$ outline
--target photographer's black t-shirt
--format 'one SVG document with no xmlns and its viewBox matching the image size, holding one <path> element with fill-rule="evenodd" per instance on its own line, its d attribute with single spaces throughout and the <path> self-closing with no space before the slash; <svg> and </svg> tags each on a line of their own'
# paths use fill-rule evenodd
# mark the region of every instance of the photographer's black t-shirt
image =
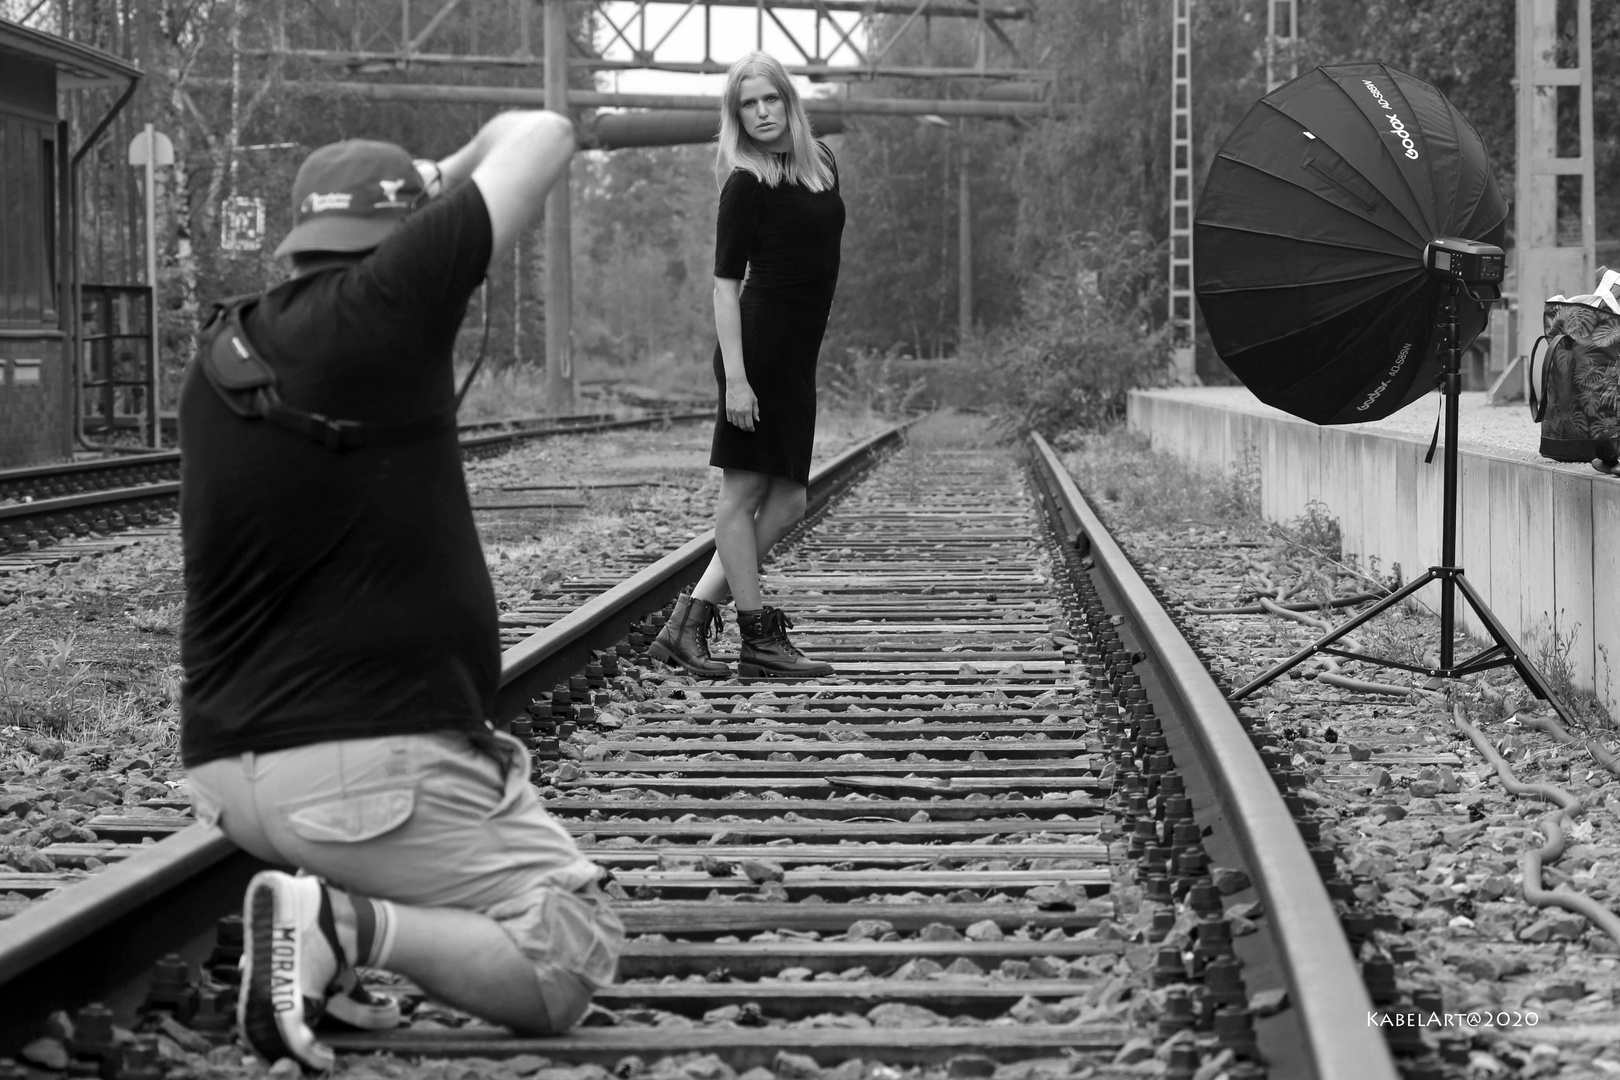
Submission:
<svg viewBox="0 0 1620 1080">
<path fill-rule="evenodd" d="M 335 452 L 266 422 L 234 416 L 193 362 L 181 391 L 182 521 L 186 594 L 183 632 L 182 757 L 187 766 L 248 751 L 263 752 L 328 740 L 452 729 L 483 730 L 499 682 L 500 656 L 495 600 L 472 517 L 455 430 L 418 442 Z M 267 292 L 243 317 L 248 338 L 278 374 L 280 396 L 292 406 L 333 417 L 363 421 L 398 421 L 445 413 L 454 403 L 452 349 L 471 294 L 484 277 L 493 244 L 488 211 L 474 182 L 418 210 L 361 263 L 297 277 Z"/>
</svg>

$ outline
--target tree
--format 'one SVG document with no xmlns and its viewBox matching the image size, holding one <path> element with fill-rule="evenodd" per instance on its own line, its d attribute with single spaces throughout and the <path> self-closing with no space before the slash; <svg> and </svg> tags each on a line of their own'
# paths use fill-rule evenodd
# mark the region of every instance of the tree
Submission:
<svg viewBox="0 0 1620 1080">
<path fill-rule="evenodd" d="M 711 147 L 688 146 L 586 154 L 576 166 L 574 256 L 576 337 L 582 357 L 620 365 L 649 360 L 685 365 L 707 360 L 713 347 L 712 288 L 714 230 L 718 195 Z"/>
</svg>

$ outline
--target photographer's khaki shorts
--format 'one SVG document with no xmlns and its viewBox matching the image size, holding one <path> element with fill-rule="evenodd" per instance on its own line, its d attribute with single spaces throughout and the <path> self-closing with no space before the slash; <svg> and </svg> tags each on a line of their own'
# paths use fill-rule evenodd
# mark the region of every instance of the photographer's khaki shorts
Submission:
<svg viewBox="0 0 1620 1080">
<path fill-rule="evenodd" d="M 411 906 L 460 908 L 480 912 L 497 921 L 535 965 L 549 1016 L 543 1030 L 564 1031 L 587 1010 L 592 993 L 612 982 L 623 937 L 622 924 L 595 883 L 599 869 L 581 855 L 568 834 L 543 808 L 530 782 L 527 750 L 515 738 L 499 733 L 483 747 L 464 734 L 444 733 L 328 742 L 263 754 L 250 753 L 205 763 L 188 774 L 197 819 L 217 825 L 238 845 L 265 861 L 296 867 L 350 891 Z"/>
</svg>

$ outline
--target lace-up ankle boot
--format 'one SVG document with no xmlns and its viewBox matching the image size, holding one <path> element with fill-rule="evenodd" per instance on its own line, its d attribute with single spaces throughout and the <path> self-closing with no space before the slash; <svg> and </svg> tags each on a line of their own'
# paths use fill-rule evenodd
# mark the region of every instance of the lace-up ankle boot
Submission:
<svg viewBox="0 0 1620 1080">
<path fill-rule="evenodd" d="M 731 670 L 727 664 L 710 657 L 709 638 L 711 627 L 716 634 L 724 627 L 719 608 L 684 592 L 677 601 L 670 617 L 648 649 L 649 655 L 658 660 L 677 667 L 698 678 L 721 679 L 730 678 Z"/>
<path fill-rule="evenodd" d="M 777 608 L 767 606 L 757 610 L 737 610 L 737 622 L 743 639 L 739 657 L 738 672 L 740 676 L 752 678 L 812 678 L 832 675 L 835 671 L 830 664 L 809 659 L 789 639 L 787 631 L 792 625 L 785 613 Z"/>
</svg>

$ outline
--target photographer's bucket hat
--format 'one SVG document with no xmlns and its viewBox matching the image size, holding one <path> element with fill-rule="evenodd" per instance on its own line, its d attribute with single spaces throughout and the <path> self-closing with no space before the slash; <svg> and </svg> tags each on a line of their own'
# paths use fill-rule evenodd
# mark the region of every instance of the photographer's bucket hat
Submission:
<svg viewBox="0 0 1620 1080">
<path fill-rule="evenodd" d="M 407 151 L 392 143 L 367 140 L 349 140 L 317 148 L 300 166 L 293 187 L 294 226 L 276 250 L 277 257 L 308 251 L 359 252 L 375 248 L 411 211 L 423 193 L 423 182 Z"/>
</svg>

